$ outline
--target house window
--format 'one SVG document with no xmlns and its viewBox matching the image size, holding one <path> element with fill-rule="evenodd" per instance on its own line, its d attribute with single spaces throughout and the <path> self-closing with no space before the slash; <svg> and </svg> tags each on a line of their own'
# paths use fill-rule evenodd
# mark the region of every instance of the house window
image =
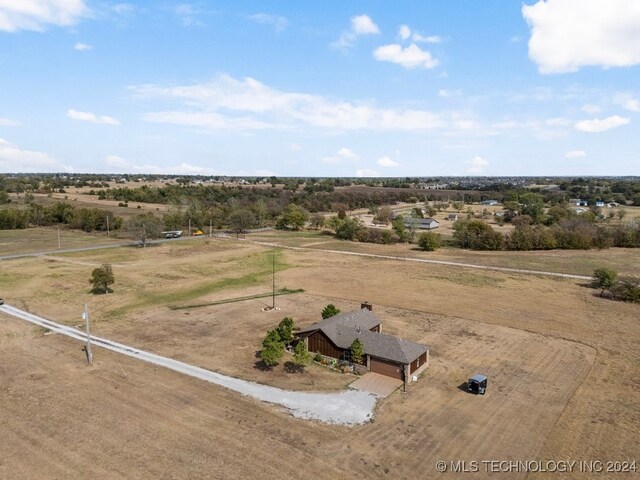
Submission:
<svg viewBox="0 0 640 480">
<path fill-rule="evenodd" d="M 348 350 L 344 350 L 342 353 L 342 360 L 346 361 L 350 361 L 350 351 Z"/>
<path fill-rule="evenodd" d="M 416 367 L 417 369 L 420 365 L 420 359 L 418 356 L 418 359 L 416 361 Z"/>
</svg>

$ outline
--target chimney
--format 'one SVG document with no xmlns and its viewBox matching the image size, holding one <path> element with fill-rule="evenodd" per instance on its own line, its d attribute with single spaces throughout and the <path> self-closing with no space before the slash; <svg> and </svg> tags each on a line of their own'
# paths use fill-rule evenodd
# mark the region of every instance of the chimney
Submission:
<svg viewBox="0 0 640 480">
<path fill-rule="evenodd" d="M 366 309 L 370 311 L 372 311 L 372 304 L 369 304 L 371 303 L 365 301 L 361 303 L 361 309 Z"/>
</svg>

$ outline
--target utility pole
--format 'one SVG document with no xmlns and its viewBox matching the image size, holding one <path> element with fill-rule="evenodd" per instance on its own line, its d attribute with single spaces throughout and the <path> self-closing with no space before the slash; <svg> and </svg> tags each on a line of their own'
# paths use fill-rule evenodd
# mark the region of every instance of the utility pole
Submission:
<svg viewBox="0 0 640 480">
<path fill-rule="evenodd" d="M 212 236 L 212 220 L 210 219 L 209 237 L 211 238 Z"/>
<path fill-rule="evenodd" d="M 272 256 L 272 309 L 275 309 L 275 251 L 274 249 Z"/>
<path fill-rule="evenodd" d="M 57 230 L 58 247 L 58 249 L 61 249 L 61 245 L 60 232 L 60 228 L 58 225 Z"/>
<path fill-rule="evenodd" d="M 189 216 L 188 230 L 189 228 L 189 236 L 191 236 L 191 219 Z"/>
<path fill-rule="evenodd" d="M 107 229 L 107 236 L 109 236 L 109 217 L 108 213 L 106 217 Z"/>
<path fill-rule="evenodd" d="M 89 365 L 92 365 L 93 361 L 91 346 L 90 337 L 90 319 L 89 315 L 88 306 L 85 302 L 84 311 L 82 317 L 86 323 L 86 329 L 87 343 L 85 347 L 85 351 Z"/>
</svg>

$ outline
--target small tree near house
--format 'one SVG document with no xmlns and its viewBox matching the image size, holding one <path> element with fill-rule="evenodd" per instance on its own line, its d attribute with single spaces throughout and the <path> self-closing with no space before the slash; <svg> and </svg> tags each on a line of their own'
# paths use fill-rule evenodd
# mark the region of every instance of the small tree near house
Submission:
<svg viewBox="0 0 640 480">
<path fill-rule="evenodd" d="M 293 332 L 294 328 L 294 323 L 293 319 L 289 317 L 285 317 L 279 324 L 276 330 L 278 334 L 280 340 L 285 346 L 290 344 L 294 340 L 294 336 Z"/>
<path fill-rule="evenodd" d="M 101 266 L 93 270 L 91 278 L 88 282 L 93 285 L 92 293 L 107 293 L 112 291 L 109 286 L 113 284 L 115 281 L 111 265 L 106 263 Z"/>
<path fill-rule="evenodd" d="M 323 319 L 325 319 L 330 318 L 340 313 L 340 310 L 332 304 L 329 304 L 322 310 L 321 315 Z"/>
<path fill-rule="evenodd" d="M 300 340 L 296 345 L 294 349 L 294 353 L 293 360 L 295 365 L 302 368 L 310 362 L 311 356 L 304 341 Z"/>
<path fill-rule="evenodd" d="M 265 367 L 270 368 L 276 365 L 280 359 L 284 354 L 284 343 L 281 341 L 279 332 L 275 329 L 268 332 L 262 343 L 262 348 L 260 352 L 260 357 Z"/>
<path fill-rule="evenodd" d="M 350 350 L 351 362 L 358 364 L 362 363 L 364 351 L 363 350 L 363 345 L 359 338 L 356 338 L 351 345 Z"/>
</svg>

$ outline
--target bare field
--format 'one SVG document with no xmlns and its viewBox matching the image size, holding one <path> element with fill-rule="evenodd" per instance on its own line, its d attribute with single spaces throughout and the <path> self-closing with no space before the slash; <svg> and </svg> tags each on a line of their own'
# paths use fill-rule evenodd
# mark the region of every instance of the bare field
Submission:
<svg viewBox="0 0 640 480">
<path fill-rule="evenodd" d="M 285 250 L 277 254 L 277 287 L 303 288 L 306 293 L 277 297 L 278 312 L 262 312 L 266 299 L 175 311 L 169 305 L 211 301 L 270 291 L 271 252 L 260 245 L 231 240 L 166 243 L 149 249 L 120 249 L 66 254 L 57 258 L 28 258 L 3 263 L 0 288 L 7 303 L 71 325 L 79 325 L 82 302 L 90 303 L 95 333 L 223 373 L 295 390 L 331 390 L 343 388 L 352 378 L 312 365 L 304 375 L 287 373 L 280 367 L 269 373 L 255 368 L 255 353 L 266 330 L 289 314 L 301 326 L 318 320 L 321 308 L 330 302 L 347 311 L 368 299 L 383 321 L 383 331 L 430 345 L 431 365 L 417 383 L 379 403 L 373 423 L 351 428 L 298 420 L 279 409 L 178 374 L 97 349 L 94 368 L 85 367 L 80 344 L 3 316 L 0 320 L 0 420 L 6 440 L 0 443 L 0 478 L 69 478 L 91 473 L 98 478 L 189 478 L 306 477 L 403 478 L 432 477 L 436 460 L 532 459 L 619 460 L 640 459 L 636 438 L 640 423 L 639 306 L 603 300 L 593 290 L 571 281 L 443 266 Z M 93 296 L 87 292 L 91 265 L 112 261 L 116 278 L 113 295 Z M 457 387 L 477 370 L 489 375 L 489 390 L 485 397 L 471 396 Z"/>
</svg>

